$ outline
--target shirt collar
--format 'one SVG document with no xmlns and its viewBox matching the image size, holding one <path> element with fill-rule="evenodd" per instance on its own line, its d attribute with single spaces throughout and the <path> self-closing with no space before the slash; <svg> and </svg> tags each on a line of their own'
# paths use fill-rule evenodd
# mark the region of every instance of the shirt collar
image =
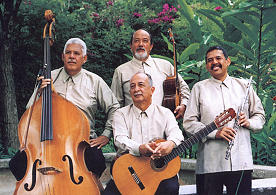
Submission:
<svg viewBox="0 0 276 195">
<path fill-rule="evenodd" d="M 81 69 L 81 71 L 75 75 L 73 76 L 68 75 L 65 70 L 64 67 L 63 69 L 60 76 L 61 76 L 62 80 L 64 83 L 66 82 L 71 78 L 73 83 L 75 84 L 78 83 L 81 78 L 81 75 L 83 71 L 83 69 Z"/>
<path fill-rule="evenodd" d="M 216 79 L 213 77 L 210 78 L 212 81 L 220 85 L 221 84 L 223 84 L 227 87 L 229 87 L 231 82 L 231 78 L 227 73 L 227 75 L 224 81 L 219 81 L 221 80 Z"/>
<path fill-rule="evenodd" d="M 152 57 L 149 55 L 148 59 L 145 61 L 144 65 L 146 65 L 152 67 L 154 65 L 154 61 Z M 134 57 L 133 56 L 132 60 L 134 63 L 142 67 L 143 67 L 143 62 L 139 60 Z"/>
<path fill-rule="evenodd" d="M 152 103 L 145 111 L 143 111 L 141 110 L 133 104 L 133 111 L 135 115 L 136 118 L 138 119 L 141 115 L 142 112 L 144 112 L 148 118 L 149 117 L 153 114 L 154 107 Z"/>
</svg>

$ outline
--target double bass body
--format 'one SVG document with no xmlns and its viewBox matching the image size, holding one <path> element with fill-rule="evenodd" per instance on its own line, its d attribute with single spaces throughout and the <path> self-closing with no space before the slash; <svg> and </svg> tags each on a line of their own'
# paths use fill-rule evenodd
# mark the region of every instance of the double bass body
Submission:
<svg viewBox="0 0 276 195">
<path fill-rule="evenodd" d="M 94 178 L 92 174 L 86 167 L 84 160 L 84 151 L 86 147 L 89 147 L 88 143 L 89 137 L 89 123 L 85 115 L 77 107 L 67 100 L 53 92 L 52 97 L 53 139 L 49 140 L 41 141 L 41 126 L 42 96 L 38 101 L 34 103 L 34 107 L 29 127 L 28 133 L 26 136 L 26 127 L 30 110 L 30 107 L 23 115 L 19 123 L 18 133 L 19 135 L 19 140 L 21 144 L 26 140 L 26 145 L 21 149 L 25 151 L 27 156 L 27 168 L 25 176 L 21 180 L 16 183 L 16 188 L 14 194 L 22 195 L 27 194 L 43 195 L 62 194 L 68 195 L 75 194 L 100 194 Z"/>
</svg>

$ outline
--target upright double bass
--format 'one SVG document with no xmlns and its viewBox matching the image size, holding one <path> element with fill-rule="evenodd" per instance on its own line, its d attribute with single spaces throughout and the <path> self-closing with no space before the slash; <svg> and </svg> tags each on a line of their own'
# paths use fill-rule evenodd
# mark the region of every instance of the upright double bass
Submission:
<svg viewBox="0 0 276 195">
<path fill-rule="evenodd" d="M 76 106 L 53 91 L 51 84 L 44 88 L 40 97 L 21 117 L 18 128 L 18 133 L 20 144 L 20 150 L 26 153 L 27 159 L 27 167 L 25 175 L 20 181 L 17 181 L 14 195 L 23 195 L 27 194 L 34 195 L 58 195 L 91 194 L 95 195 L 100 194 L 96 181 L 92 173 L 88 171 L 84 161 L 84 151 L 89 145 L 89 122 L 83 112 L 79 110 Z M 44 42 L 44 61 L 43 72 L 44 78 L 51 78 L 50 46 L 53 44 L 54 38 L 52 31 L 54 27 L 55 20 L 51 11 L 47 10 L 44 17 L 48 20 L 43 32 Z"/>
<path fill-rule="evenodd" d="M 165 81 L 164 79 L 163 86 L 164 96 L 162 104 L 162 106 L 169 108 L 173 113 L 176 108 L 176 107 L 180 105 L 180 95 L 179 90 L 180 90 L 178 78 L 177 67 L 176 55 L 175 42 L 172 31 L 173 30 L 169 29 L 169 35 L 171 40 L 173 44 L 173 50 L 174 68 L 174 73 L 172 76 L 168 76 Z"/>
</svg>

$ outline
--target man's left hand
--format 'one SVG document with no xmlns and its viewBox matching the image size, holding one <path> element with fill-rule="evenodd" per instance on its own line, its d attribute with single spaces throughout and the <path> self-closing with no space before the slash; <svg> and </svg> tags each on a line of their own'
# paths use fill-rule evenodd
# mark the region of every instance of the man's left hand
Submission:
<svg viewBox="0 0 276 195">
<path fill-rule="evenodd" d="M 183 103 L 182 105 L 177 106 L 175 110 L 174 109 L 174 113 L 177 113 L 176 118 L 177 119 L 181 117 L 182 117 L 183 119 L 184 115 L 186 108 L 186 107 Z"/>
<path fill-rule="evenodd" d="M 102 135 L 94 139 L 90 139 L 90 146 L 93 147 L 98 146 L 98 149 L 102 148 L 104 146 L 109 142 L 109 138 L 105 136 Z"/>
</svg>

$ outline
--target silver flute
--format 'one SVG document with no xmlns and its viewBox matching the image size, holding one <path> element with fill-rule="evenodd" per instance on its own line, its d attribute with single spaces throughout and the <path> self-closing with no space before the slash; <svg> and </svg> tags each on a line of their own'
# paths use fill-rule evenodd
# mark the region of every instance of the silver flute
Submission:
<svg viewBox="0 0 276 195">
<path fill-rule="evenodd" d="M 251 84 L 252 80 L 252 76 L 251 76 L 248 83 L 247 87 L 246 94 L 241 105 L 238 109 L 234 125 L 233 129 L 235 129 L 237 131 L 239 128 L 239 123 L 238 125 L 239 119 L 240 111 L 241 113 L 244 109 L 244 107 L 249 95 L 249 91 Z M 231 154 L 231 150 L 233 145 L 234 145 L 234 139 L 232 139 L 229 143 L 227 149 L 225 159 L 228 160 Z"/>
</svg>

